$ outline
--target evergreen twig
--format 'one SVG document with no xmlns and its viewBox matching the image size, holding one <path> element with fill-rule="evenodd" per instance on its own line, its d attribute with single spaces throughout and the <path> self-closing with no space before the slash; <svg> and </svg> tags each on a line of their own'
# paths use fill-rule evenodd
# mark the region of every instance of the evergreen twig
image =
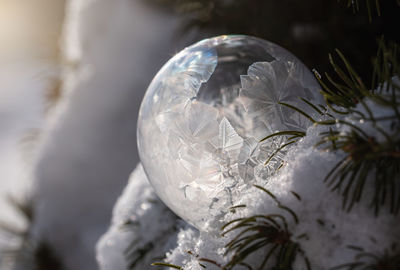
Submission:
<svg viewBox="0 0 400 270">
<path fill-rule="evenodd" d="M 397 251 L 396 253 L 396 244 L 393 244 L 390 251 L 386 250 L 381 254 L 376 254 L 368 252 L 365 252 L 363 248 L 349 246 L 348 248 L 356 250 L 358 252 L 354 258 L 354 262 L 347 263 L 333 267 L 331 270 L 337 270 L 341 269 L 352 270 L 366 269 L 377 270 L 396 270 L 400 269 L 400 253 Z"/>
<path fill-rule="evenodd" d="M 6 258 L 12 263 L 21 266 L 25 269 L 44 270 L 60 270 L 64 269 L 63 263 L 50 244 L 45 239 L 35 239 L 31 234 L 31 228 L 34 222 L 35 215 L 33 198 L 17 199 L 13 197 L 8 197 L 11 206 L 13 206 L 19 214 L 23 217 L 27 224 L 27 229 L 18 229 L 11 225 L 4 222 L 0 222 L 0 229 L 2 233 L 5 233 L 13 237 L 21 240 L 21 244 L 16 247 L 11 247 L 1 250 L 0 254 L 2 258 Z"/>
<path fill-rule="evenodd" d="M 292 104 L 280 103 L 280 105 L 285 106 L 304 116 L 313 124 L 330 126 L 329 132 L 323 132 L 319 135 L 321 139 L 315 146 L 325 145 L 324 150 L 345 152 L 346 156 L 328 173 L 325 180 L 330 188 L 334 191 L 339 191 L 343 198 L 343 208 L 349 212 L 356 203 L 361 201 L 366 185 L 373 186 L 374 193 L 370 200 L 370 204 L 378 215 L 381 206 L 388 205 L 389 211 L 393 214 L 398 214 L 400 210 L 400 116 L 400 87 L 399 83 L 400 65 L 398 44 L 393 43 L 386 44 L 382 38 L 379 42 L 379 47 L 377 55 L 373 62 L 374 66 L 373 71 L 372 90 L 369 89 L 344 55 L 339 50 L 335 50 L 342 63 L 342 66 L 336 63 L 333 56 L 329 55 L 330 62 L 338 79 L 334 79 L 331 75 L 325 72 L 326 82 L 315 70 L 314 72 L 322 87 L 322 93 L 326 101 L 326 108 L 320 108 L 306 100 L 302 100 L 326 120 L 318 120 Z M 287 146 L 297 142 L 301 138 L 305 136 L 305 132 L 291 131 L 283 131 L 269 135 L 260 141 L 264 141 L 276 136 L 294 136 L 272 154 L 272 156 Z M 369 122 L 375 130 L 374 134 L 370 135 L 361 128 L 349 120 L 345 120 L 341 117 L 335 117 L 335 115 L 347 115 L 351 119 L 359 121 Z M 371 102 L 389 109 L 394 112 L 390 115 L 377 117 L 370 107 Z M 386 131 L 380 127 L 380 122 L 391 121 L 391 131 Z M 348 127 L 348 131 L 339 133 L 336 129 L 337 124 Z M 378 140 L 376 136 L 380 136 L 384 139 Z"/>
<path fill-rule="evenodd" d="M 287 270 L 292 269 L 292 264 L 298 254 L 302 255 L 306 262 L 307 268 L 310 269 L 308 261 L 298 243 L 291 240 L 291 234 L 288 229 L 288 224 L 284 215 L 278 214 L 270 214 L 268 215 L 256 215 L 249 217 L 236 219 L 229 222 L 222 227 L 222 235 L 224 236 L 233 232 L 238 232 L 234 238 L 226 245 L 226 255 L 233 253 L 231 260 L 221 269 L 230 269 L 244 262 L 246 258 L 258 250 L 265 249 L 266 252 L 262 260 L 260 266 L 256 269 L 263 269 L 274 255 L 276 259 L 274 269 Z M 274 194 L 268 190 L 260 186 L 254 186 L 263 191 L 277 203 L 278 208 L 282 209 L 288 213 L 297 225 L 298 219 L 294 211 L 288 207 L 281 204 Z"/>
<path fill-rule="evenodd" d="M 372 14 L 374 8 L 376 12 L 379 17 L 381 15 L 380 6 L 380 0 L 363 0 L 365 3 L 368 13 L 369 20 L 372 21 Z M 359 0 L 347 0 L 347 5 L 348 7 L 352 7 L 354 12 L 355 12 L 359 11 L 360 7 L 360 5 Z"/>
<path fill-rule="evenodd" d="M 369 90 L 344 56 L 338 50 L 337 52 L 346 68 L 345 72 L 335 63 L 332 56 L 330 57 L 332 65 L 341 81 L 336 83 L 327 73 L 326 76 L 333 87 L 328 86 L 317 76 L 323 88 L 323 94 L 330 108 L 339 107 L 342 113 L 360 115 L 360 121 L 367 121 L 371 123 L 377 134 L 385 138 L 378 141 L 375 136 L 369 135 L 348 121 L 336 120 L 336 122 L 349 126 L 350 131 L 340 133 L 332 130 L 321 134 L 321 140 L 317 145 L 329 144 L 325 149 L 336 151 L 341 150 L 347 155 L 335 166 L 327 176 L 325 180 L 332 189 L 340 191 L 343 197 L 343 207 L 348 211 L 362 198 L 363 190 L 370 176 L 374 174 L 374 194 L 370 201 L 375 213 L 379 213 L 380 206 L 388 204 L 391 213 L 398 214 L 400 210 L 400 185 L 399 181 L 400 173 L 400 116 L 398 109 L 400 105 L 398 101 L 399 87 L 395 78 L 400 74 L 398 49 L 396 44 L 392 43 L 388 45 L 381 39 L 379 43 L 379 49 L 374 64 L 372 88 L 378 90 Z M 367 99 L 381 106 L 385 106 L 393 111 L 393 115 L 387 118 L 377 118 L 366 103 Z M 383 121 L 392 121 L 392 130 L 390 134 L 383 130 L 378 123 Z M 354 108 L 358 103 L 367 112 L 365 114 Z"/>
</svg>

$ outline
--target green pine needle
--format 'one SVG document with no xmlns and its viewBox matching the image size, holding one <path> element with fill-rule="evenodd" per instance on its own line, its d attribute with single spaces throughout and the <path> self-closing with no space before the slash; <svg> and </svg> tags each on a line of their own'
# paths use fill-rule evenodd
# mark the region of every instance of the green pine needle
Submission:
<svg viewBox="0 0 400 270">
<path fill-rule="evenodd" d="M 60 258 L 48 241 L 44 239 L 37 239 L 32 236 L 31 229 L 35 218 L 34 205 L 34 200 L 31 198 L 17 199 L 11 196 L 7 198 L 10 204 L 23 218 L 27 224 L 27 229 L 19 229 L 12 225 L 5 222 L 0 222 L 0 231 L 13 237 L 21 240 L 21 244 L 15 247 L 6 248 L 0 251 L 0 258 L 6 258 L 16 265 L 25 269 L 46 270 L 63 270 L 64 266 Z"/>
<path fill-rule="evenodd" d="M 157 263 L 152 263 L 151 266 L 159 266 L 168 267 L 174 269 L 178 269 L 182 270 L 183 268 L 179 266 L 171 264 L 159 262 L 155 262 Z"/>
<path fill-rule="evenodd" d="M 331 270 L 337 270 L 341 269 L 350 270 L 360 270 L 364 269 L 379 270 L 396 270 L 400 269 L 400 255 L 399 251 L 396 251 L 396 244 L 393 244 L 390 250 L 386 250 L 381 254 L 376 254 L 368 252 L 365 252 L 363 248 L 358 247 L 348 246 L 349 249 L 353 249 L 357 252 L 353 262 L 347 263 L 333 267 Z"/>
<path fill-rule="evenodd" d="M 337 79 L 326 73 L 324 79 L 314 70 L 316 77 L 322 87 L 322 93 L 326 101 L 326 108 L 302 99 L 307 105 L 323 116 L 323 120 L 318 121 L 302 110 L 292 104 L 279 103 L 306 117 L 314 125 L 330 126 L 329 131 L 320 133 L 320 140 L 316 145 L 330 151 L 341 151 L 346 155 L 326 176 L 325 181 L 332 191 L 340 192 L 343 198 L 343 209 L 347 211 L 351 210 L 355 204 L 362 201 L 365 185 L 374 186 L 374 195 L 368 199 L 377 216 L 381 207 L 386 205 L 392 214 L 397 215 L 400 211 L 400 111 L 400 86 L 398 80 L 400 73 L 400 61 L 398 45 L 394 43 L 387 43 L 381 38 L 377 55 L 373 62 L 374 67 L 372 72 L 373 78 L 371 89 L 378 90 L 370 90 L 343 54 L 339 50 L 335 51 L 342 65 L 337 64 L 335 59 L 331 54 L 329 58 Z M 285 136 L 287 141 L 270 156 L 266 163 L 281 150 L 294 143 L 306 135 L 305 132 L 293 131 L 282 131 L 270 135 L 261 140 L 261 142 L 277 136 Z M 341 115 L 350 115 L 357 120 L 372 123 L 377 133 L 386 139 L 378 142 L 375 137 L 369 135 L 362 129 L 349 121 L 333 117 L 335 113 Z M 366 101 L 367 99 L 381 106 L 387 107 L 393 111 L 392 115 L 376 117 Z M 383 121 L 391 121 L 392 127 L 390 134 L 381 128 L 379 122 Z M 341 133 L 335 130 L 337 124 L 349 127 L 349 132 Z M 364 113 L 355 108 L 359 105 L 364 109 Z"/>
<path fill-rule="evenodd" d="M 343 208 L 349 212 L 355 204 L 360 202 L 363 194 L 363 190 L 367 182 L 372 182 L 367 177 L 374 178 L 374 196 L 370 199 L 370 204 L 378 215 L 381 206 L 388 205 L 390 213 L 397 215 L 400 211 L 400 136 L 400 116 L 398 109 L 400 105 L 398 101 L 399 87 L 394 78 L 400 74 L 399 54 L 398 45 L 393 43 L 386 44 L 382 38 L 379 42 L 379 49 L 374 64 L 372 88 L 378 91 L 368 90 L 347 59 L 337 50 L 339 57 L 345 66 L 345 72 L 340 68 L 330 56 L 331 62 L 341 82 L 336 82 L 327 74 L 328 80 L 333 87 L 329 87 L 317 76 L 323 88 L 324 95 L 331 109 L 335 106 L 339 107 L 341 113 L 359 115 L 361 121 L 368 121 L 372 123 L 377 133 L 382 135 L 386 139 L 378 143 L 375 138 L 368 135 L 361 129 L 347 121 L 338 120 L 334 122 L 349 126 L 351 130 L 343 134 L 331 130 L 321 134 L 321 140 L 317 145 L 329 144 L 325 149 L 333 151 L 342 151 L 348 155 L 336 165 L 327 176 L 325 180 L 332 189 L 341 192 L 343 199 Z M 379 105 L 388 107 L 394 111 L 392 116 L 377 118 L 365 102 L 367 98 Z M 393 121 L 395 130 L 390 135 L 378 126 L 380 121 Z M 353 108 L 360 103 L 367 113 L 367 116 Z M 393 94 L 387 94 L 391 88 Z"/>
<path fill-rule="evenodd" d="M 375 9 L 376 14 L 379 16 L 381 16 L 380 5 L 380 0 L 364 0 L 368 13 L 369 20 L 372 21 L 372 17 L 373 9 Z M 350 7 L 352 7 L 354 12 L 358 12 L 360 8 L 359 0 L 348 0 L 347 2 L 347 6 Z"/>
<path fill-rule="evenodd" d="M 222 269 L 232 269 L 238 265 L 242 265 L 247 257 L 259 250 L 265 250 L 265 254 L 258 269 L 264 269 L 264 266 L 270 261 L 272 257 L 276 259 L 275 265 L 273 269 L 282 270 L 291 270 L 293 262 L 298 255 L 303 255 L 307 269 L 311 269 L 309 263 L 299 245 L 291 240 L 291 234 L 288 230 L 288 226 L 285 216 L 278 214 L 270 214 L 268 215 L 256 215 L 246 218 L 240 218 L 233 220 L 222 227 L 222 236 L 236 232 L 235 236 L 226 246 L 226 255 L 233 254 L 231 259 Z M 288 213 L 293 219 L 295 223 L 298 223 L 298 218 L 294 211 L 288 207 L 281 204 L 275 195 L 265 188 L 256 185 L 255 187 L 263 191 L 273 200 L 277 203 L 278 208 L 282 209 Z M 248 269 L 253 269 L 252 267 L 248 266 Z"/>
</svg>

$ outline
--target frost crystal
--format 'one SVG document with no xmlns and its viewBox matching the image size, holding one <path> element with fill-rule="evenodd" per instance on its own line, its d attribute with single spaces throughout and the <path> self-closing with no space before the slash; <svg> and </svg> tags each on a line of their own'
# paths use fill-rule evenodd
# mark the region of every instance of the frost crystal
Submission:
<svg viewBox="0 0 400 270">
<path fill-rule="evenodd" d="M 187 48 L 172 58 L 160 71 L 149 86 L 141 106 L 138 125 L 138 141 L 140 157 L 149 180 L 162 200 L 175 212 L 190 223 L 200 228 L 213 216 L 221 215 L 231 206 L 232 201 L 256 181 L 268 179 L 281 164 L 284 157 L 282 153 L 270 157 L 283 142 L 272 139 L 260 144 L 260 139 L 277 131 L 290 130 L 305 130 L 309 124 L 304 117 L 279 103 L 287 103 L 298 107 L 307 112 L 311 111 L 299 98 L 304 98 L 317 103 L 321 101 L 317 89 L 318 85 L 308 70 L 297 58 L 277 45 L 256 38 L 244 36 L 222 36 L 202 41 Z"/>
</svg>

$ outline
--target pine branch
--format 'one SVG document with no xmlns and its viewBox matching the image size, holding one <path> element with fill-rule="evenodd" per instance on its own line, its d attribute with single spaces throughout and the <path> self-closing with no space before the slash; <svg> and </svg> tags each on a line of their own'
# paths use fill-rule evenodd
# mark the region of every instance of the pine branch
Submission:
<svg viewBox="0 0 400 270">
<path fill-rule="evenodd" d="M 168 267 L 174 269 L 178 269 L 182 270 L 184 269 L 180 266 L 175 265 L 166 263 L 157 262 L 150 264 L 153 266 L 159 266 Z"/>
<path fill-rule="evenodd" d="M 289 230 L 288 222 L 284 214 L 274 214 L 264 215 L 254 215 L 250 217 L 235 219 L 225 224 L 221 229 L 221 235 L 225 236 L 229 234 L 236 233 L 230 242 L 225 245 L 226 250 L 225 255 L 233 254 L 229 262 L 224 265 L 212 259 L 202 257 L 190 251 L 188 253 L 196 258 L 202 268 L 207 268 L 206 264 L 210 264 L 222 270 L 232 270 L 237 266 L 241 266 L 250 270 L 254 269 L 252 265 L 247 264 L 244 260 L 259 250 L 264 250 L 262 261 L 260 259 L 260 265 L 255 269 L 263 269 L 269 263 L 274 262 L 274 266 L 270 269 L 279 270 L 293 270 L 293 263 L 298 256 L 302 256 L 307 270 L 311 269 L 309 261 L 299 244 L 292 240 L 293 237 Z M 262 191 L 275 202 L 277 207 L 293 218 L 293 223 L 298 224 L 299 220 L 295 212 L 288 207 L 282 204 L 272 192 L 260 186 L 255 185 L 256 188 Z M 183 266 L 160 262 L 152 263 L 153 266 L 161 266 L 173 269 L 183 269 Z M 301 197 L 296 193 L 292 191 L 293 196 L 301 202 Z M 247 207 L 244 205 L 237 205 L 234 209 Z M 304 237 L 304 234 L 295 238 L 298 239 Z"/>
<path fill-rule="evenodd" d="M 44 92 L 46 104 L 46 112 L 49 112 L 61 99 L 63 95 L 62 84 L 63 83 L 61 79 L 57 77 L 56 78 L 52 78 L 49 82 L 49 86 L 45 90 L 45 94 Z"/>
<path fill-rule="evenodd" d="M 373 78 L 371 90 L 369 89 L 344 55 L 338 49 L 336 52 L 341 61 L 341 65 L 337 64 L 333 56 L 328 55 L 337 79 L 325 72 L 325 81 L 315 70 L 314 72 L 322 87 L 322 93 L 326 101 L 326 108 L 320 108 L 306 100 L 302 100 L 325 120 L 317 120 L 299 108 L 290 104 L 280 103 L 307 118 L 312 124 L 330 126 L 329 132 L 323 132 L 319 135 L 321 139 L 315 146 L 324 146 L 324 150 L 345 152 L 346 156 L 327 174 L 325 181 L 333 191 L 339 191 L 343 198 L 343 208 L 349 212 L 355 204 L 360 202 L 366 185 L 373 186 L 374 190 L 373 196 L 370 200 L 370 206 L 374 208 L 376 216 L 378 214 L 381 206 L 388 205 L 390 213 L 397 215 L 400 211 L 400 119 L 399 106 L 400 85 L 399 77 L 400 71 L 399 52 L 398 45 L 394 43 L 386 44 L 382 38 L 379 42 L 379 48 L 376 57 L 373 61 Z M 276 136 L 285 136 L 287 140 L 272 156 L 287 146 L 295 143 L 307 134 L 289 130 L 275 133 L 263 138 L 261 142 Z M 347 120 L 343 120 L 343 115 L 357 121 L 369 122 L 376 131 L 370 135 L 358 126 Z M 383 117 L 377 117 L 370 107 L 369 102 L 385 107 L 394 113 Z M 391 121 L 391 131 L 386 131 L 380 127 L 380 122 Z M 348 127 L 348 131 L 340 132 L 336 130 L 337 124 Z M 378 141 L 376 135 L 385 138 Z M 374 180 L 371 184 L 372 179 L 374 174 Z"/>
<path fill-rule="evenodd" d="M 151 239 L 144 239 L 142 236 L 141 230 L 146 230 L 149 228 L 144 228 L 140 220 L 135 220 L 127 219 L 122 225 L 119 229 L 126 231 L 132 231 L 133 238 L 125 249 L 123 254 L 125 258 L 127 265 L 127 269 L 138 269 L 146 260 L 151 259 L 162 259 L 165 254 L 156 254 L 157 248 L 165 244 L 171 234 L 176 233 L 177 227 L 175 223 L 160 233 L 156 235 Z M 146 201 L 156 205 L 161 203 L 160 201 L 151 199 Z M 157 206 L 162 207 L 163 211 L 165 211 L 169 213 L 169 209 L 162 205 Z M 158 263 L 152 265 L 155 266 L 163 266 Z M 176 217 L 174 214 L 174 220 Z M 142 218 L 146 218 L 144 215 Z"/>
<path fill-rule="evenodd" d="M 268 215 L 256 215 L 249 217 L 236 219 L 229 222 L 222 227 L 222 236 L 235 232 L 237 232 L 236 236 L 226 245 L 226 255 L 233 253 L 232 259 L 224 266 L 220 269 L 232 269 L 236 266 L 243 263 L 246 258 L 258 250 L 265 250 L 264 256 L 258 269 L 263 269 L 265 265 L 270 262 L 272 258 L 275 258 L 275 265 L 273 269 L 286 270 L 292 269 L 292 265 L 297 255 L 303 255 L 308 269 L 310 269 L 308 261 L 298 243 L 294 242 L 288 228 L 288 224 L 285 216 L 280 214 L 270 214 Z M 298 218 L 294 211 L 280 203 L 276 196 L 266 189 L 260 186 L 255 186 L 264 192 L 276 202 L 278 208 L 283 210 L 292 217 L 294 222 L 298 224 Z M 253 269 L 250 265 L 248 269 Z"/>
<path fill-rule="evenodd" d="M 363 2 L 367 8 L 369 20 L 372 21 L 372 9 L 375 9 L 376 12 L 379 17 L 381 15 L 380 6 L 380 0 L 364 0 Z M 360 8 L 360 5 L 359 0 L 347 0 L 347 6 L 353 8 L 353 12 L 358 12 Z M 397 0 L 396 0 L 397 2 L 399 1 Z M 341 0 L 337 0 L 339 1 Z"/>
<path fill-rule="evenodd" d="M 390 250 L 386 250 L 381 254 L 377 254 L 366 252 L 362 248 L 350 246 L 347 248 L 352 249 L 357 251 L 357 253 L 353 262 L 348 263 L 333 267 L 331 270 L 337 270 L 341 269 L 352 270 L 364 269 L 379 270 L 396 270 L 400 269 L 400 253 L 397 249 L 397 245 L 393 244 Z"/>
<path fill-rule="evenodd" d="M 323 88 L 323 93 L 329 107 L 336 111 L 333 106 L 340 108 L 340 114 L 359 115 L 359 120 L 371 122 L 376 131 L 375 133 L 382 136 L 385 140 L 377 141 L 375 137 L 367 134 L 359 128 L 346 121 L 335 121 L 350 126 L 350 131 L 343 133 L 330 131 L 321 134 L 321 140 L 318 145 L 329 144 L 325 149 L 333 151 L 343 151 L 347 155 L 330 171 L 325 180 L 332 189 L 340 191 L 343 197 L 343 206 L 346 210 L 350 211 L 354 204 L 360 202 L 368 177 L 374 174 L 374 195 L 370 203 L 377 215 L 382 205 L 389 204 L 389 209 L 392 214 L 398 214 L 400 210 L 400 185 L 399 181 L 400 173 L 400 115 L 398 111 L 400 104 L 398 99 L 400 87 L 394 78 L 400 74 L 398 46 L 392 42 L 387 45 L 381 38 L 379 48 L 374 64 L 372 88 L 378 90 L 368 90 L 347 59 L 337 50 L 339 56 L 345 66 L 346 72 L 338 66 L 330 55 L 331 63 L 341 82 L 335 81 L 326 73 L 328 80 L 333 87 L 327 85 L 317 76 Z M 385 118 L 377 118 L 366 103 L 367 99 L 375 103 L 393 110 L 393 114 Z M 379 124 L 383 121 L 392 121 L 392 130 L 390 134 L 382 129 Z M 364 109 L 365 113 L 355 109 L 357 103 Z"/>
<path fill-rule="evenodd" d="M 63 270 L 64 267 L 59 257 L 49 243 L 43 239 L 35 239 L 31 234 L 31 229 L 35 220 L 34 201 L 32 198 L 19 199 L 9 196 L 8 200 L 10 204 L 23 218 L 27 224 L 27 229 L 18 229 L 12 225 L 4 222 L 0 222 L 0 230 L 4 233 L 21 240 L 21 244 L 17 247 L 11 247 L 3 249 L 0 253 L 1 257 L 7 258 L 14 264 L 25 267 L 23 269 L 44 270 Z"/>
<path fill-rule="evenodd" d="M 368 17 L 370 22 L 372 21 L 373 13 L 375 12 L 377 16 L 381 16 L 381 0 L 365 0 L 361 1 L 357 0 L 347 0 L 347 7 L 352 7 L 354 13 L 358 12 L 360 9 L 360 1 L 366 8 L 368 13 Z M 394 1 L 400 6 L 400 0 L 391 0 Z M 337 1 L 340 2 L 340 0 Z"/>
</svg>

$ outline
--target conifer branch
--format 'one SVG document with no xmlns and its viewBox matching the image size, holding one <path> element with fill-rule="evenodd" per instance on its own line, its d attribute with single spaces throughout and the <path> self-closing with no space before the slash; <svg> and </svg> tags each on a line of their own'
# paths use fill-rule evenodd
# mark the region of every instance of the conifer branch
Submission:
<svg viewBox="0 0 400 270">
<path fill-rule="evenodd" d="M 49 243 L 44 239 L 36 239 L 31 234 L 31 229 L 34 223 L 35 216 L 34 207 L 34 202 L 32 198 L 18 199 L 11 197 L 7 197 L 10 204 L 25 221 L 27 225 L 26 229 L 17 229 L 12 225 L 4 222 L 0 222 L 0 231 L 7 234 L 13 238 L 21 240 L 21 244 L 16 247 L 10 247 L 5 249 L 0 252 L 1 257 L 6 258 L 13 264 L 23 267 L 24 269 L 45 270 L 63 270 L 64 266 L 60 258 Z"/>
<path fill-rule="evenodd" d="M 364 249 L 359 247 L 348 246 L 349 249 L 354 249 L 357 253 L 355 257 L 354 256 L 354 261 L 333 267 L 331 270 L 340 270 L 338 269 L 347 270 L 359 270 L 363 269 L 380 270 L 396 270 L 400 269 L 400 253 L 397 249 L 396 243 L 393 243 L 390 250 L 386 250 L 381 254 L 376 254 L 364 251 Z"/>
<path fill-rule="evenodd" d="M 291 269 L 296 256 L 300 255 L 304 257 L 307 269 L 311 269 L 309 263 L 298 243 L 294 242 L 288 228 L 288 224 L 285 216 L 280 214 L 271 214 L 267 215 L 256 215 L 249 217 L 236 219 L 229 222 L 222 227 L 222 236 L 235 232 L 238 232 L 234 238 L 226 245 L 226 251 L 225 255 L 233 254 L 232 258 L 225 266 L 220 269 L 232 269 L 236 266 L 244 262 L 246 258 L 258 250 L 262 249 L 266 252 L 258 268 L 256 269 L 264 269 L 265 265 L 272 260 L 270 259 L 275 257 L 275 265 L 273 269 L 287 270 Z M 274 194 L 268 190 L 260 186 L 255 186 L 264 192 L 277 203 L 277 207 L 284 210 L 291 216 L 297 225 L 298 219 L 294 211 L 288 207 L 281 204 Z M 249 269 L 253 269 L 251 266 Z"/>
<path fill-rule="evenodd" d="M 166 229 L 164 229 L 162 233 L 156 235 L 151 239 L 146 239 L 142 237 L 142 230 L 146 230 L 140 220 L 135 220 L 127 219 L 121 226 L 119 229 L 125 231 L 131 231 L 133 236 L 123 253 L 125 260 L 127 264 L 127 269 L 138 269 L 138 266 L 143 265 L 143 262 L 150 258 L 156 259 L 157 258 L 163 258 L 165 254 L 154 254 L 158 247 L 162 246 L 171 234 L 176 232 L 177 228 L 176 224 L 174 223 Z M 156 204 L 161 203 L 157 200 L 149 200 L 147 201 Z M 163 210 L 169 211 L 167 207 L 163 205 L 157 207 L 163 207 Z M 157 263 L 152 266 L 167 266 L 165 265 L 160 265 L 164 263 Z M 175 220 L 175 215 L 173 215 L 173 216 Z"/>
<path fill-rule="evenodd" d="M 301 109 L 290 104 L 280 103 L 307 118 L 312 124 L 330 126 L 329 132 L 320 132 L 320 140 L 316 145 L 330 151 L 340 151 L 346 154 L 345 158 L 335 165 L 327 175 L 325 181 L 332 191 L 339 191 L 343 198 L 343 209 L 350 211 L 355 204 L 361 202 L 366 184 L 373 187 L 373 197 L 368 199 L 377 216 L 381 206 L 388 205 L 389 212 L 396 215 L 400 212 L 400 116 L 399 110 L 400 104 L 400 65 L 398 44 L 392 43 L 387 43 L 381 37 L 377 54 L 373 61 L 372 82 L 371 89 L 369 89 L 344 55 L 338 49 L 336 52 L 343 65 L 337 64 L 333 56 L 329 55 L 330 62 L 335 72 L 337 79 L 327 73 L 325 75 L 327 82 L 314 70 L 316 77 L 322 87 L 322 93 L 326 101 L 326 107 L 320 109 L 309 101 L 302 100 L 310 107 L 326 120 L 316 120 Z M 261 142 L 276 136 L 296 136 L 296 140 L 289 140 L 271 156 L 276 154 L 285 147 L 295 142 L 306 135 L 305 132 L 289 131 L 282 131 L 270 135 L 261 140 Z M 346 115 L 357 121 L 369 122 L 376 131 L 371 135 L 350 121 L 334 116 L 335 115 Z M 372 102 L 380 106 L 384 106 L 393 112 L 391 115 L 376 117 L 368 102 Z M 386 131 L 381 127 L 380 122 L 391 121 L 391 131 Z M 348 127 L 350 131 L 340 132 L 335 129 L 337 124 Z M 385 139 L 377 140 L 378 135 Z"/>
<path fill-rule="evenodd" d="M 364 4 L 365 3 L 368 13 L 369 20 L 372 21 L 372 16 L 373 10 L 374 8 L 378 16 L 381 16 L 380 5 L 380 0 L 363 0 Z M 360 9 L 360 5 L 359 0 L 347 0 L 347 5 L 348 7 L 352 7 L 354 12 L 358 12 Z"/>
<path fill-rule="evenodd" d="M 335 63 L 332 57 L 330 57 L 332 65 L 342 82 L 336 82 L 326 75 L 333 88 L 329 87 L 318 76 L 317 79 L 321 82 L 324 96 L 331 108 L 336 106 L 350 114 L 360 115 L 359 121 L 370 121 L 377 132 L 374 133 L 382 135 L 385 139 L 378 141 L 374 135 L 370 135 L 345 120 L 338 122 L 351 127 L 350 131 L 343 133 L 336 132 L 322 133 L 321 140 L 317 145 L 329 144 L 325 149 L 335 151 L 342 150 L 347 156 L 337 164 L 327 176 L 325 180 L 332 189 L 340 191 L 343 197 L 343 208 L 350 211 L 355 203 L 360 202 L 364 188 L 370 176 L 374 174 L 374 196 L 369 200 L 377 215 L 381 206 L 388 203 L 391 214 L 398 214 L 400 210 L 400 185 L 399 181 L 400 173 L 400 115 L 398 111 L 400 104 L 397 100 L 399 95 L 399 86 L 395 76 L 400 75 L 398 46 L 392 42 L 388 45 L 381 39 L 379 43 L 379 49 L 374 64 L 372 88 L 378 90 L 369 90 L 344 56 L 337 50 L 339 56 L 346 67 L 346 73 Z M 393 115 L 386 118 L 377 118 L 366 103 L 367 99 L 379 105 L 387 107 L 393 111 Z M 390 135 L 378 125 L 383 121 L 392 121 L 392 130 Z M 367 113 L 366 115 L 354 108 L 359 103 Z"/>
</svg>

